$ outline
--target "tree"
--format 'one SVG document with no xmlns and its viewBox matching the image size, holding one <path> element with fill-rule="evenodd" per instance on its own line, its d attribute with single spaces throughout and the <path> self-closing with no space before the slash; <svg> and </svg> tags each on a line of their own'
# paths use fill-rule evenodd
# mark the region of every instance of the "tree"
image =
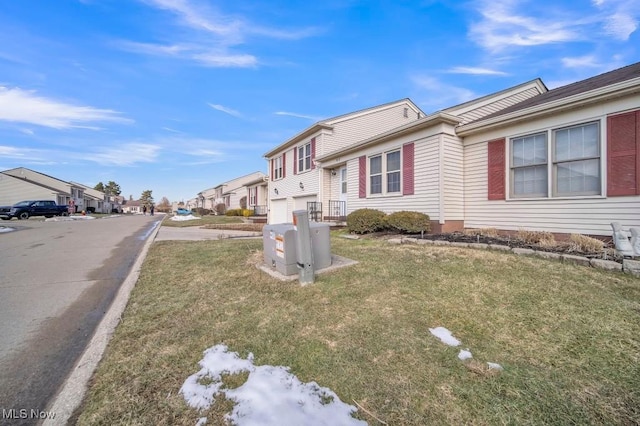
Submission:
<svg viewBox="0 0 640 426">
<path fill-rule="evenodd" d="M 99 182 L 99 183 L 95 185 L 94 189 L 101 192 L 104 192 L 105 190 L 104 184 L 101 182 Z"/>
<path fill-rule="evenodd" d="M 241 208 L 243 209 L 247 209 L 247 196 L 244 196 L 240 199 L 239 203 Z"/>
<path fill-rule="evenodd" d="M 171 205 L 169 201 L 166 197 L 162 197 L 160 201 L 157 205 L 157 211 L 160 212 L 170 213 L 171 211 Z"/>
<path fill-rule="evenodd" d="M 104 185 L 104 189 L 106 193 L 107 192 L 111 195 L 120 195 L 121 193 L 121 189 L 119 185 L 115 182 L 113 181 L 109 181 L 105 187 Z"/>
<path fill-rule="evenodd" d="M 143 191 L 140 197 L 140 202 L 141 200 L 142 205 L 145 205 L 149 207 L 154 203 L 154 200 L 152 196 L 152 190 L 147 190 Z"/>
</svg>

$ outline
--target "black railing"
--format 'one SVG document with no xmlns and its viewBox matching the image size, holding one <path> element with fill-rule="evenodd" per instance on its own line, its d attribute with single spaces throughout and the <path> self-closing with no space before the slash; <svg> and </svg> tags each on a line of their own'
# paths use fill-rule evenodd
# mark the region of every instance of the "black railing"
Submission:
<svg viewBox="0 0 640 426">
<path fill-rule="evenodd" d="M 325 216 L 325 220 L 342 221 L 346 220 L 346 201 L 329 200 L 329 207 L 328 216 Z"/>
<path fill-rule="evenodd" d="M 253 207 L 253 215 L 256 216 L 266 216 L 267 214 L 267 206 L 265 205 L 257 205 Z"/>
<path fill-rule="evenodd" d="M 309 220 L 317 222 L 320 222 L 322 219 L 322 202 L 307 202 L 307 208 L 309 216 Z"/>
</svg>

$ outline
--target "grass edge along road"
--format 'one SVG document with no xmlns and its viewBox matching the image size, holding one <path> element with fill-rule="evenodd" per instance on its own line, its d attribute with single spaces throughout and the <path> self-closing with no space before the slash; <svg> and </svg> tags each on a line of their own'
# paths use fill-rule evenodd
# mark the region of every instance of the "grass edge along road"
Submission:
<svg viewBox="0 0 640 426">
<path fill-rule="evenodd" d="M 225 424 L 224 415 L 233 409 L 232 402 L 219 397 L 210 409 L 200 412 L 188 407 L 179 391 L 186 378 L 198 370 L 204 350 L 220 343 L 244 357 L 253 352 L 255 365 L 287 366 L 303 382 L 313 381 L 334 391 L 342 401 L 362 407 L 356 417 L 378 425 L 377 418 L 391 424 L 637 424 L 640 420 L 640 314 L 640 280 L 632 276 L 546 260 L 490 251 L 436 246 L 390 245 L 381 241 L 332 238 L 332 252 L 361 262 L 356 265 L 321 276 L 310 286 L 275 280 L 253 266 L 261 259 L 261 241 L 158 242 L 152 245 L 121 322 L 92 381 L 78 424 L 194 424 L 203 416 L 209 424 Z M 446 327 L 463 343 L 458 347 L 447 346 L 428 332 L 435 327 Z M 226 387 L 239 387 L 247 376 L 231 375 L 224 378 Z M 468 349 L 474 357 L 463 361 L 458 358 L 461 349 Z M 504 371 L 489 369 L 487 361 L 501 364 Z"/>
</svg>

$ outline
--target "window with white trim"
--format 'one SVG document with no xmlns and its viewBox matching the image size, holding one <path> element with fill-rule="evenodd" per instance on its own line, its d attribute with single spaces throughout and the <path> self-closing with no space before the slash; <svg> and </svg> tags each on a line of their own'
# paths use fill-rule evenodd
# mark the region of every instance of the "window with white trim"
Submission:
<svg viewBox="0 0 640 426">
<path fill-rule="evenodd" d="M 297 148 L 298 152 L 297 151 L 298 163 L 298 172 L 303 172 L 311 169 L 311 144 L 310 142 Z"/>
<path fill-rule="evenodd" d="M 252 187 L 250 188 L 249 189 L 249 205 L 252 206 L 256 206 L 257 204 L 257 187 Z"/>
<path fill-rule="evenodd" d="M 546 197 L 548 192 L 547 185 L 547 133 L 541 133 L 515 138 L 511 140 L 511 197 Z"/>
<path fill-rule="evenodd" d="M 394 194 L 401 192 L 401 150 L 395 150 L 386 153 L 373 156 L 369 158 L 369 194 L 374 195 Z"/>
<path fill-rule="evenodd" d="M 283 178 L 283 165 L 282 156 L 281 156 L 274 158 L 274 180 Z"/>
<path fill-rule="evenodd" d="M 598 122 L 586 124 L 560 129 L 554 131 L 553 169 L 554 175 L 553 196 L 597 195 L 601 194 L 600 159 L 600 134 Z"/>
<path fill-rule="evenodd" d="M 600 130 L 598 121 L 563 128 L 551 130 L 552 144 L 548 143 L 549 131 L 514 138 L 510 140 L 510 196 L 516 198 L 562 197 L 588 195 L 600 195 L 602 186 L 600 159 Z"/>
</svg>

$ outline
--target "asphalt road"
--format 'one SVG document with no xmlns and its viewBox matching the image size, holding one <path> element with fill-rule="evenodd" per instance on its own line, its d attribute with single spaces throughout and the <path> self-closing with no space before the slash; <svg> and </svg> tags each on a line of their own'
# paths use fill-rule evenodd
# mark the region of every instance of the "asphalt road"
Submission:
<svg viewBox="0 0 640 426">
<path fill-rule="evenodd" d="M 0 424 L 36 424 L 40 419 L 34 418 L 35 414 L 43 415 L 48 403 L 58 390 L 84 349 L 134 263 L 142 247 L 162 216 L 146 216 L 137 215 L 101 219 L 49 222 L 33 219 L 26 221 L 1 221 L 0 226 L 13 226 L 17 231 L 0 234 Z"/>
</svg>

